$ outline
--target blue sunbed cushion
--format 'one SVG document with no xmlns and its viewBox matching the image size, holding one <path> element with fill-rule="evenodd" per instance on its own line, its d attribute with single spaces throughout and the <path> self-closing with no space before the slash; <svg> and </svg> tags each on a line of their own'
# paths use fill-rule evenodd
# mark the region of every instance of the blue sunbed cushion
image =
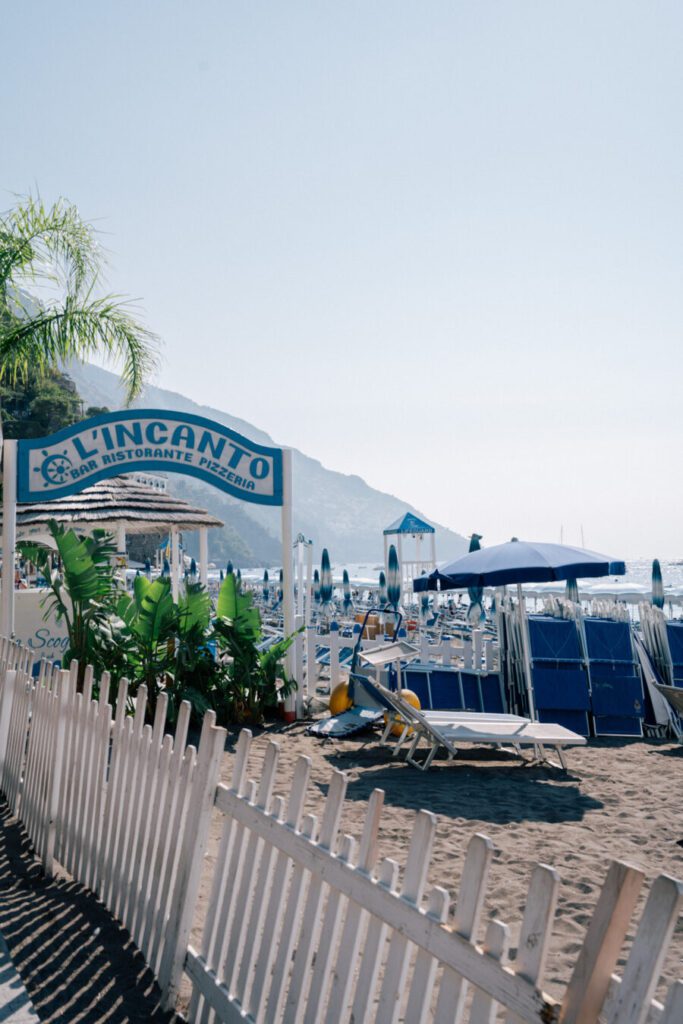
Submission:
<svg viewBox="0 0 683 1024">
<path fill-rule="evenodd" d="M 537 661 L 566 662 L 579 662 L 583 661 L 576 624 L 573 620 L 556 619 L 548 616 L 529 616 L 529 635 L 532 660 Z"/>
<path fill-rule="evenodd" d="M 537 708 L 577 710 L 586 711 L 590 709 L 590 700 L 587 677 L 584 671 L 579 669 L 561 670 L 555 670 L 545 667 L 534 667 L 532 671 L 533 681 L 534 697 Z"/>
<path fill-rule="evenodd" d="M 600 662 L 632 664 L 634 659 L 631 643 L 631 623 L 587 617 L 584 621 L 588 656 L 591 663 Z"/>
</svg>

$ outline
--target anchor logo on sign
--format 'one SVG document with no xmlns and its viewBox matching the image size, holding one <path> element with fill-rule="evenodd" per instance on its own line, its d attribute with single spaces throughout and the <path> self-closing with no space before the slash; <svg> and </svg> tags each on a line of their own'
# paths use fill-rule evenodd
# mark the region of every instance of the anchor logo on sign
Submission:
<svg viewBox="0 0 683 1024">
<path fill-rule="evenodd" d="M 41 466 L 34 468 L 34 472 L 38 472 L 42 475 L 45 487 L 65 484 L 68 478 L 72 463 L 66 451 L 57 454 L 49 455 L 46 450 L 42 450 L 45 457 Z"/>
</svg>

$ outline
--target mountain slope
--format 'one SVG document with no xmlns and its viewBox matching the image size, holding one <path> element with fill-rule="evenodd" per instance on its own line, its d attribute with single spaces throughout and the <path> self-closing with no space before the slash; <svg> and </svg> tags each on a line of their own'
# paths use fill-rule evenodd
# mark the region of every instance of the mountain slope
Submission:
<svg viewBox="0 0 683 1024">
<path fill-rule="evenodd" d="M 359 476 L 345 475 L 325 468 L 320 462 L 294 449 L 293 464 L 294 530 L 313 540 L 317 551 L 326 545 L 334 562 L 360 562 L 381 560 L 383 556 L 382 530 L 405 511 L 413 511 L 425 518 L 420 512 L 398 498 L 371 488 Z M 236 564 L 272 564 L 280 559 L 273 553 L 279 550 L 279 510 L 240 502 L 193 478 L 171 475 L 169 483 L 174 492 L 206 507 L 226 522 L 225 536 L 210 538 L 212 558 L 231 557 Z M 135 405 L 140 408 L 158 408 L 190 413 L 215 420 L 258 442 L 273 446 L 273 439 L 252 424 L 222 411 L 201 405 L 182 395 L 150 385 Z M 67 369 L 86 405 L 106 406 L 113 410 L 121 407 L 123 394 L 117 375 L 92 365 L 72 364 Z M 437 554 L 440 559 L 457 557 L 468 549 L 465 538 L 435 523 L 437 530 Z"/>
</svg>

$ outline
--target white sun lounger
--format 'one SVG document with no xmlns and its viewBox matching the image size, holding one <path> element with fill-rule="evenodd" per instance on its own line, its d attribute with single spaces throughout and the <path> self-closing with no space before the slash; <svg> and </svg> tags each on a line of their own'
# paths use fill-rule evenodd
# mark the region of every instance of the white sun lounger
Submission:
<svg viewBox="0 0 683 1024">
<path fill-rule="evenodd" d="M 427 771 L 439 749 L 445 749 L 449 760 L 456 756 L 461 744 L 490 745 L 501 748 L 510 747 L 521 757 L 523 747 L 530 747 L 535 755 L 535 760 L 551 764 L 546 747 L 557 752 L 560 767 L 567 770 L 562 751 L 566 746 L 585 745 L 585 738 L 557 724 L 533 722 L 527 719 L 512 715 L 469 712 L 419 711 L 380 684 L 364 678 L 355 678 L 354 683 L 365 691 L 372 701 L 384 707 L 388 713 L 388 721 L 380 741 L 391 746 L 396 757 L 409 741 L 406 753 L 406 762 Z M 424 762 L 416 761 L 415 754 L 421 741 L 426 741 L 430 749 Z M 404 726 L 396 742 L 388 738 L 397 722 Z"/>
</svg>

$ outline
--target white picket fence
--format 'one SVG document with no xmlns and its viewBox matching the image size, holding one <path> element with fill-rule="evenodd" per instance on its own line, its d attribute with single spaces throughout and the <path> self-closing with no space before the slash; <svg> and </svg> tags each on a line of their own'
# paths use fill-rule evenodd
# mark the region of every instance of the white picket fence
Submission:
<svg viewBox="0 0 683 1024">
<path fill-rule="evenodd" d="M 48 873 L 57 861 L 98 896 L 128 930 L 156 974 L 167 1006 L 175 1005 L 183 970 L 194 986 L 188 1017 L 194 1022 L 408 1022 L 551 1022 L 592 1024 L 679 1024 L 683 1018 L 683 982 L 672 986 L 665 1008 L 652 1000 L 683 897 L 683 885 L 663 875 L 653 884 L 621 979 L 613 975 L 643 881 L 643 873 L 628 865 L 612 863 L 561 1004 L 541 990 L 560 880 L 552 869 L 539 864 L 533 871 L 514 962 L 506 962 L 509 928 L 497 920 L 481 921 L 493 845 L 482 835 L 471 838 L 453 913 L 450 893 L 436 885 L 425 891 L 436 820 L 428 811 L 418 813 L 405 866 L 378 855 L 383 793 L 372 793 L 361 837 L 339 835 L 347 778 L 333 772 L 322 818 L 305 813 L 311 764 L 300 757 L 287 799 L 279 795 L 278 744 L 270 742 L 250 779 L 250 733 L 241 732 L 229 787 L 218 783 L 226 733 L 206 715 L 198 750 L 186 745 L 190 706 L 182 706 L 174 738 L 164 734 L 166 704 L 160 697 L 152 725 L 145 724 L 146 690 L 139 688 L 133 714 L 126 714 L 127 686 L 119 686 L 114 716 L 106 676 L 92 700 L 92 674 L 87 672 L 83 694 L 76 693 L 75 674 L 42 667 L 38 680 L 30 680 L 30 658 L 15 645 L 0 640 L 0 785 L 13 811 L 23 822 Z M 223 815 L 222 833 L 199 950 L 188 945 L 213 811 Z"/>
</svg>

